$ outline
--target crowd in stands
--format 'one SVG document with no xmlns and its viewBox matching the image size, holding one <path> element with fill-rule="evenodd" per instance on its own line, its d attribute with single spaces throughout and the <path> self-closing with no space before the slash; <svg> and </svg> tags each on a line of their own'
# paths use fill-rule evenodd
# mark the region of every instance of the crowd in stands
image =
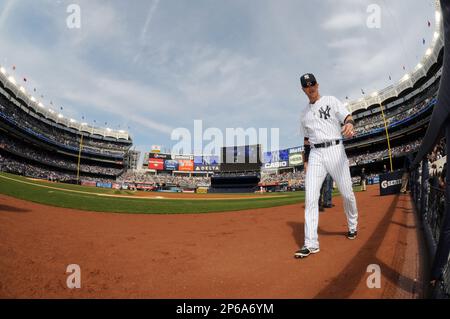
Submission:
<svg viewBox="0 0 450 319">
<path fill-rule="evenodd" d="M 389 156 L 387 148 L 381 151 L 373 152 L 367 152 L 366 154 L 362 154 L 357 156 L 349 157 L 350 166 L 352 166 L 370 163 Z M 420 145 L 422 140 L 418 139 L 410 143 L 391 148 L 392 157 L 401 156 L 406 153 L 417 150 Z"/>
<path fill-rule="evenodd" d="M 441 138 L 441 139 L 436 145 L 431 153 L 428 158 L 431 163 L 432 163 L 438 160 L 447 155 L 446 150 L 446 145 L 445 138 Z"/>
<path fill-rule="evenodd" d="M 261 177 L 261 183 L 264 184 L 271 184 L 288 183 L 289 186 L 294 187 L 304 186 L 305 175 L 304 170 L 300 170 L 298 171 L 289 171 L 283 172 L 276 174 L 262 174 Z"/>
<path fill-rule="evenodd" d="M 18 126 L 37 136 L 42 139 L 47 139 L 58 143 L 62 145 L 78 149 L 80 145 L 80 136 L 76 134 L 46 123 L 26 113 L 17 106 L 8 100 L 0 93 L 0 115 L 7 118 Z M 95 153 L 117 155 L 123 155 L 132 145 L 128 143 L 115 142 L 86 137 L 83 140 L 84 150 L 90 151 Z"/>
<path fill-rule="evenodd" d="M 162 185 L 175 185 L 183 187 L 190 187 L 194 188 L 200 186 L 210 186 L 211 182 L 209 177 L 203 176 L 198 176 L 178 175 L 180 176 L 175 175 L 157 174 L 159 175 L 150 174 L 144 171 L 135 171 L 129 170 L 120 176 L 117 180 L 117 182 L 132 183 L 143 183 L 155 186 Z"/>
<path fill-rule="evenodd" d="M 32 164 L 17 160 L 0 154 L 0 171 L 15 174 L 22 175 L 28 177 L 62 182 L 67 181 L 73 181 L 77 179 L 76 173 L 67 173 L 59 171 L 52 170 L 38 164 Z M 92 177 L 80 175 L 80 180 L 83 181 L 111 182 L 111 180 L 107 178 Z"/>
<path fill-rule="evenodd" d="M 49 165 L 65 169 L 77 170 L 78 166 L 77 158 L 75 157 L 71 158 L 65 157 L 52 153 L 29 146 L 25 143 L 18 140 L 13 140 L 12 138 L 8 138 L 4 136 L 0 136 L 0 148 L 8 151 L 14 154 Z M 123 172 L 123 168 L 117 168 L 81 163 L 80 166 L 80 172 L 93 173 L 102 175 L 117 176 Z"/>
<path fill-rule="evenodd" d="M 398 122 L 409 117 L 418 112 L 424 108 L 428 106 L 430 99 L 426 99 L 420 103 L 411 107 L 411 105 L 407 104 L 400 106 L 396 108 L 392 111 L 385 112 L 386 121 L 388 126 L 396 122 Z M 375 129 L 384 127 L 384 122 L 381 113 L 373 116 L 370 116 L 355 120 L 356 123 L 354 131 L 356 136 L 367 133 Z"/>
</svg>

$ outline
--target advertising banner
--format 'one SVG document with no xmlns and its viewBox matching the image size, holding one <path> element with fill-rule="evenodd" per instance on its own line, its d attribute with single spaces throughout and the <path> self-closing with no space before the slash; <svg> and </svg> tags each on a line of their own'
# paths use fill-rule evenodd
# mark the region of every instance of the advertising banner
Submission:
<svg viewBox="0 0 450 319">
<path fill-rule="evenodd" d="M 112 186 L 112 188 L 117 190 L 121 189 L 121 187 L 122 185 L 117 183 L 113 183 Z"/>
<path fill-rule="evenodd" d="M 154 153 L 150 153 L 149 156 L 149 158 L 154 158 L 167 159 L 171 159 L 171 154 Z"/>
<path fill-rule="evenodd" d="M 96 185 L 96 187 L 105 188 L 112 188 L 112 184 L 110 183 L 101 182 L 97 182 Z"/>
<path fill-rule="evenodd" d="M 289 160 L 289 150 L 287 149 L 283 150 L 269 152 L 265 152 L 264 155 L 264 163 L 275 163 L 284 162 Z"/>
<path fill-rule="evenodd" d="M 178 161 L 174 160 L 165 160 L 164 163 L 165 170 L 171 170 L 169 171 L 178 170 Z"/>
<path fill-rule="evenodd" d="M 152 145 L 151 148 L 151 153 L 159 153 L 161 150 L 161 146 L 159 145 Z"/>
<path fill-rule="evenodd" d="M 195 164 L 194 167 L 194 171 L 198 172 L 201 171 L 213 172 L 217 172 L 220 170 L 220 166 L 218 165 L 209 165 L 199 164 Z"/>
<path fill-rule="evenodd" d="M 194 159 L 194 155 L 177 155 L 173 154 L 172 157 L 172 159 L 177 160 L 188 160 L 193 161 Z"/>
<path fill-rule="evenodd" d="M 194 164 L 193 160 L 178 160 L 178 170 L 181 171 L 193 171 L 194 169 Z"/>
<path fill-rule="evenodd" d="M 293 147 L 295 148 L 290 148 L 289 150 L 289 154 L 302 153 L 303 151 L 303 147 Z"/>
<path fill-rule="evenodd" d="M 96 182 L 94 181 L 81 181 L 81 185 L 84 186 L 89 186 L 94 187 L 96 186 Z"/>
<path fill-rule="evenodd" d="M 383 174 L 380 174 L 379 178 L 380 186 L 380 194 L 381 196 L 393 194 L 397 194 L 400 192 L 402 181 L 403 170 L 398 170 L 396 171 Z"/>
<path fill-rule="evenodd" d="M 155 158 L 150 158 L 148 167 L 149 169 L 158 170 L 163 170 L 164 168 L 164 161 L 163 159 Z"/>
<path fill-rule="evenodd" d="M 293 153 L 289 154 L 289 166 L 292 167 L 299 166 L 303 164 L 303 158 L 301 153 Z"/>
<path fill-rule="evenodd" d="M 280 162 L 275 162 L 265 163 L 264 165 L 264 169 L 270 169 L 283 168 L 288 167 L 288 161 L 282 161 Z"/>
<path fill-rule="evenodd" d="M 203 159 L 202 164 L 207 165 L 218 165 L 219 163 L 219 156 L 213 155 L 206 155 L 202 157 L 204 158 Z"/>
</svg>

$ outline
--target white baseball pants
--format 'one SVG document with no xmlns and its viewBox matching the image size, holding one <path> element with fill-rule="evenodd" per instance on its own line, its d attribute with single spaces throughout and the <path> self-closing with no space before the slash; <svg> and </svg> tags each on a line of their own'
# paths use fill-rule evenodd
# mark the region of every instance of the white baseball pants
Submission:
<svg viewBox="0 0 450 319">
<path fill-rule="evenodd" d="M 349 166 L 349 161 L 346 155 L 344 147 L 342 143 L 324 148 L 311 148 L 307 168 L 305 183 L 306 192 L 305 203 L 305 223 L 304 227 L 305 237 L 305 246 L 309 248 L 319 248 L 318 233 L 318 228 L 319 214 L 318 203 L 321 186 L 328 172 L 336 183 L 343 199 L 345 213 L 349 230 L 353 231 L 357 230 L 357 223 L 358 215 L 355 196 L 352 187 L 352 183 Z"/>
</svg>

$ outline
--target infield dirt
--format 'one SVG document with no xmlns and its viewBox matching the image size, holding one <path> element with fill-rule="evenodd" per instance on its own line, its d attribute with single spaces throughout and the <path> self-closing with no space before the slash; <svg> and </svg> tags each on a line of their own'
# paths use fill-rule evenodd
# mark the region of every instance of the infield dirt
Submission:
<svg viewBox="0 0 450 319">
<path fill-rule="evenodd" d="M 294 259 L 293 254 L 303 243 L 303 204 L 299 204 L 270 208 L 209 214 L 160 215 L 114 214 L 88 212 L 47 206 L 0 195 L 0 298 L 240 298 L 416 298 L 422 296 L 423 254 L 409 195 L 379 197 L 376 187 L 369 187 L 367 192 L 356 193 L 360 217 L 359 237 L 353 242 L 345 238 L 346 226 L 341 197 L 334 198 L 336 206 L 320 214 L 319 231 L 322 252 L 301 260 Z M 81 268 L 81 289 L 70 290 L 66 286 L 66 266 L 77 263 Z M 381 272 L 381 288 L 369 289 L 365 283 L 370 274 L 366 268 L 372 264 L 380 265 Z"/>
</svg>

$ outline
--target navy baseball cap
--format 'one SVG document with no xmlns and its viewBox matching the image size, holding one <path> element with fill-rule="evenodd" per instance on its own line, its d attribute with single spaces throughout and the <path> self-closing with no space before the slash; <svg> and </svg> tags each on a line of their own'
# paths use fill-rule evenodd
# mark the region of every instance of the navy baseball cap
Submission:
<svg viewBox="0 0 450 319">
<path fill-rule="evenodd" d="M 314 75 L 310 73 L 306 73 L 300 77 L 300 81 L 303 88 L 310 87 L 308 86 L 313 86 L 317 83 L 316 79 Z"/>
</svg>

